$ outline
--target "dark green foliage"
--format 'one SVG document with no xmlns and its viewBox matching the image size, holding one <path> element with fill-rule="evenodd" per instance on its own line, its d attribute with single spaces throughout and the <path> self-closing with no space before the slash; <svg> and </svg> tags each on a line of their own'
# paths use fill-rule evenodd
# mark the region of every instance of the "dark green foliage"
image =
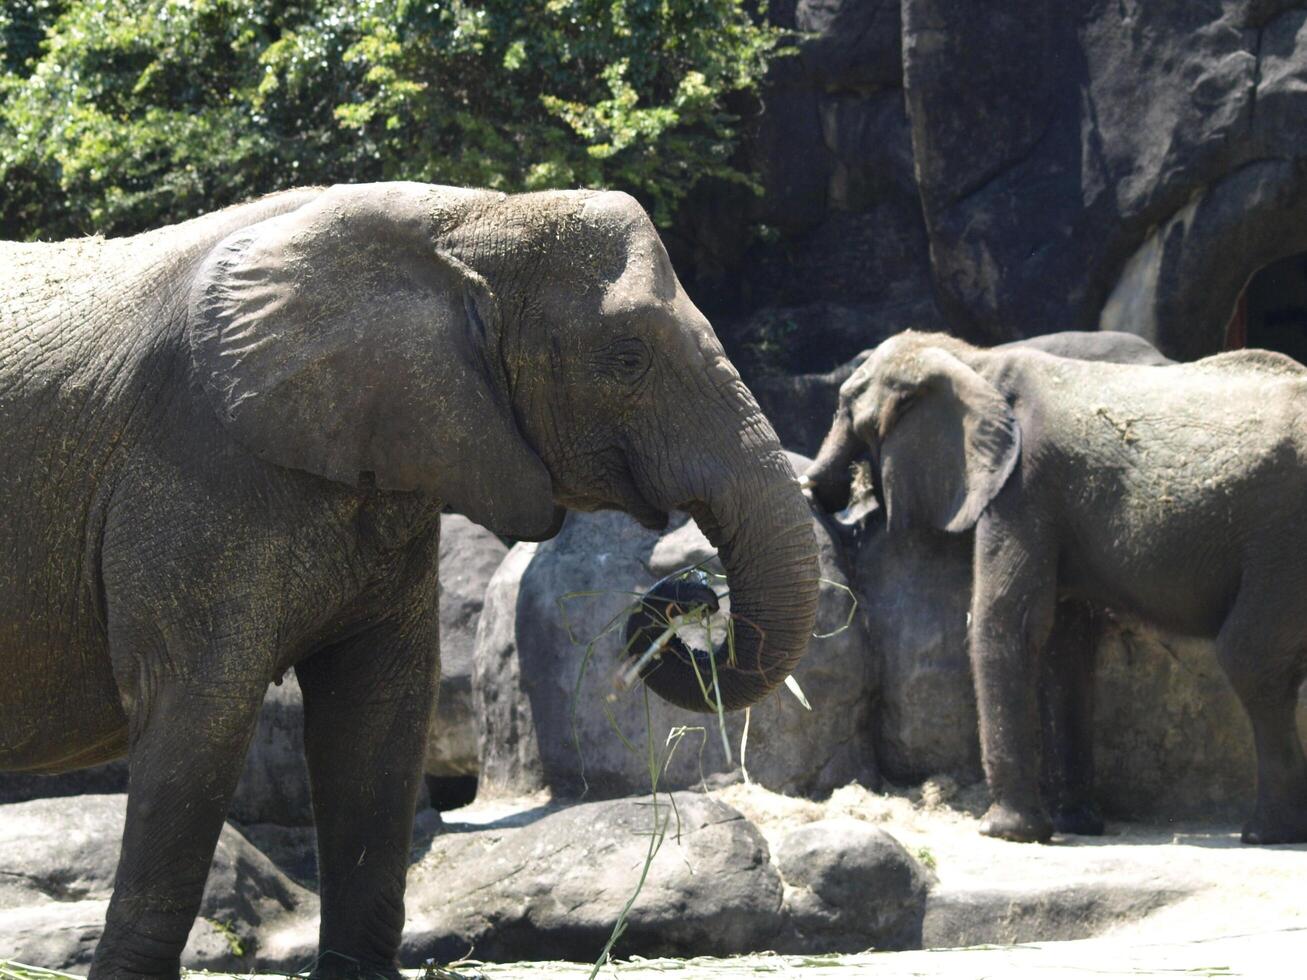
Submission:
<svg viewBox="0 0 1307 980">
<path fill-rule="evenodd" d="M 587 185 L 631 190 L 663 223 L 694 182 L 706 176 L 753 184 L 733 163 L 738 119 L 726 106 L 754 89 L 777 39 L 772 29 L 754 23 L 743 0 L 490 0 L 471 2 L 212 0 L 18 0 L 0 11 L 0 187 L 0 236 L 21 238 L 126 233 L 195 215 L 246 197 L 294 185 L 350 180 L 406 179 L 516 190 Z"/>
<path fill-rule="evenodd" d="M 61 0 L 9 0 L 0 7 L 0 70 L 6 73 L 22 71 L 28 62 L 39 53 L 40 44 L 48 28 L 64 10 L 66 3 Z"/>
</svg>

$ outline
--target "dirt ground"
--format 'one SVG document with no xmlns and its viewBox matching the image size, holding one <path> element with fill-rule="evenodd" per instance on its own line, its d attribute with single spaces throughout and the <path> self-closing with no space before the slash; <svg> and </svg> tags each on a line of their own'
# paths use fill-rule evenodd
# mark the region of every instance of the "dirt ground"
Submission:
<svg viewBox="0 0 1307 980">
<path fill-rule="evenodd" d="M 683 977 L 687 980 L 724 980 L 765 975 L 801 977 L 805 980 L 842 980 L 863 976 L 880 980 L 927 977 L 943 980 L 1053 980 L 1101 977 L 1154 978 L 1172 980 L 1178 976 L 1273 978 L 1280 980 L 1301 975 L 1307 932 L 1278 932 L 1187 943 L 1125 943 L 1102 939 L 955 950 L 933 950 L 820 957 L 755 956 L 726 959 L 658 960 L 612 964 L 599 971 L 601 980 L 650 980 L 654 977 Z M 560 963 L 460 967 L 460 976 L 490 980 L 536 980 L 545 976 L 562 980 L 583 980 L 590 975 L 590 966 Z"/>
<path fill-rule="evenodd" d="M 1122 910 L 1121 921 L 1100 923 L 1102 935 L 1126 941 L 1175 943 L 1280 930 L 1302 930 L 1302 954 L 1307 960 L 1307 844 L 1256 848 L 1240 844 L 1238 826 L 1186 824 L 1156 825 L 1110 822 L 1103 838 L 1059 837 L 1050 845 L 1016 844 L 980 836 L 977 829 L 984 805 L 983 786 L 960 791 L 949 784 L 928 783 L 917 792 L 875 795 L 858 786 L 843 787 L 822 804 L 782 797 L 755 786 L 736 785 L 714 794 L 750 817 L 771 843 L 799 822 L 838 815 L 873 821 L 930 864 L 940 880 L 935 893 L 943 895 L 1003 891 L 1034 894 L 1093 889 L 1104 895 L 1133 896 L 1136 900 L 1110 904 Z"/>
</svg>

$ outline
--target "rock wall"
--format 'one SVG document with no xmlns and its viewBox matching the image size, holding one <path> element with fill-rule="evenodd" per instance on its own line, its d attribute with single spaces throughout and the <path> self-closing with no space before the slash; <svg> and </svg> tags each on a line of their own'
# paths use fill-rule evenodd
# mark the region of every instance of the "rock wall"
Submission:
<svg viewBox="0 0 1307 980">
<path fill-rule="evenodd" d="M 1292 0 L 1208 0 L 1162 4 L 1092 0 L 1036 0 L 1016 6 L 991 0 L 791 0 L 770 6 L 771 20 L 797 32 L 793 56 L 776 61 L 747 149 L 763 174 L 764 196 L 715 191 L 693 195 L 672 247 L 679 268 L 791 449 L 812 453 L 805 426 L 786 419 L 807 410 L 786 400 L 793 378 L 825 372 L 858 351 L 907 326 L 941 328 L 990 344 L 1056 330 L 1108 328 L 1139 332 L 1174 357 L 1188 359 L 1220 350 L 1239 291 L 1259 267 L 1307 248 L 1307 146 L 1299 135 L 1307 110 L 1307 7 Z"/>
<path fill-rule="evenodd" d="M 1305 153 L 1300 134 L 1307 63 L 1307 10 L 1293 3 L 1261 0 L 1167 4 L 1038 1 L 1016 9 L 993 3 L 957 4 L 941 0 L 904 0 L 904 76 L 919 182 L 938 292 L 951 320 L 996 338 L 1103 325 L 1135 330 L 1156 341 L 1166 353 L 1186 358 L 1219 349 L 1239 290 L 1257 268 L 1282 255 L 1307 248 Z"/>
</svg>

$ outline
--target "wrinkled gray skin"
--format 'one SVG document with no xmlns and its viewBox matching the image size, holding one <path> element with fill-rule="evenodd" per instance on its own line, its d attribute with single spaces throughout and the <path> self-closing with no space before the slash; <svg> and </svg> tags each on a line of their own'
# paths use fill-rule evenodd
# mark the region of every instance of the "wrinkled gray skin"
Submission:
<svg viewBox="0 0 1307 980">
<path fill-rule="evenodd" d="M 975 527 L 976 539 L 969 647 L 976 686 L 983 760 L 993 801 L 982 830 L 1013 840 L 1046 840 L 1053 830 L 1039 792 L 1038 661 L 1052 629 L 1059 596 L 1128 610 L 1171 631 L 1214 639 L 1220 662 L 1251 719 L 1258 759 L 1256 804 L 1242 836 L 1249 844 L 1307 841 L 1307 766 L 1294 716 L 1299 687 L 1307 673 L 1307 608 L 1301 603 L 1307 535 L 1302 488 L 1307 484 L 1307 370 L 1288 358 L 1264 351 L 1238 351 L 1183 365 L 1141 366 L 1078 361 L 1020 349 L 982 351 L 942 335 L 904 333 L 886 342 L 842 385 L 839 410 L 848 428 L 867 446 L 883 491 L 889 529 L 922 524 L 957 533 Z M 813 467 L 814 493 L 827 474 Z"/>
<path fill-rule="evenodd" d="M 0 548 L 7 559 L 0 577 L 0 769 L 55 773 L 129 753 L 131 782 L 122 856 L 92 977 L 174 976 L 266 685 L 293 666 L 303 690 L 322 889 L 321 975 L 393 972 L 402 925 L 407 850 L 438 666 L 436 554 L 442 505 L 508 536 L 539 539 L 555 533 L 564 509 L 620 508 L 657 527 L 671 508 L 687 508 L 722 551 L 736 608 L 765 626 L 765 645 L 744 642 L 721 683 L 730 708 L 760 699 L 795 666 L 812 628 L 818 569 L 808 509 L 772 430 L 676 278 L 647 215 L 626 195 L 572 191 L 515 197 L 412 183 L 294 190 L 131 239 L 0 246 L 0 422 L 9 454 L 0 476 Z M 650 687 L 693 708 L 705 708 L 689 665 L 672 656 L 648 677 Z"/>
</svg>

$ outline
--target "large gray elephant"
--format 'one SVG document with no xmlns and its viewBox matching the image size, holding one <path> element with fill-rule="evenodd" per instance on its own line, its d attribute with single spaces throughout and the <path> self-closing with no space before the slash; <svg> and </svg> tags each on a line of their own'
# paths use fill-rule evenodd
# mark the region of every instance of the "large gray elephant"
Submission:
<svg viewBox="0 0 1307 980">
<path fill-rule="evenodd" d="M 1053 828 L 1039 792 L 1038 660 L 1052 630 L 1059 596 L 1126 609 L 1171 631 L 1214 639 L 1221 664 L 1252 721 L 1258 761 L 1256 806 L 1242 836 L 1249 844 L 1307 841 L 1307 766 L 1294 715 L 1299 687 L 1307 673 L 1307 613 L 1297 596 L 1305 584 L 1300 560 L 1307 546 L 1303 488 L 1307 483 L 1307 371 L 1288 357 L 1261 351 L 1236 351 L 1189 365 L 1147 366 L 1078 361 L 1022 348 L 979 350 L 945 335 L 904 333 L 881 345 L 841 387 L 838 432 L 807 476 L 817 497 L 839 504 L 840 480 L 832 465 L 855 451 L 835 441 L 850 437 L 869 449 L 891 529 L 921 524 L 953 532 L 977 529 L 969 643 L 977 696 L 983 762 L 993 801 L 982 832 L 1014 840 L 1047 840 Z"/>
<path fill-rule="evenodd" d="M 436 552 L 441 507 L 458 511 L 504 535 L 537 540 L 554 534 L 566 509 L 620 508 L 657 527 L 672 508 L 687 509 L 722 553 L 737 614 L 759 628 L 736 639 L 733 665 L 720 660 L 720 698 L 728 709 L 758 701 L 788 674 L 807 646 L 817 592 L 817 559 L 808 507 L 770 426 L 678 281 L 649 218 L 628 195 L 567 191 L 518 196 L 405 183 L 294 190 L 131 239 L 0 245 L 0 424 L 6 436 L 0 583 L 0 769 L 51 773 L 129 754 L 130 792 L 120 865 L 92 977 L 174 976 L 265 688 L 293 666 L 304 693 L 307 755 L 317 827 L 322 898 L 320 975 L 395 973 L 411 825 L 438 668 Z M 690 709 L 708 708 L 686 651 L 672 650 L 647 677 L 654 691 Z"/>
</svg>

